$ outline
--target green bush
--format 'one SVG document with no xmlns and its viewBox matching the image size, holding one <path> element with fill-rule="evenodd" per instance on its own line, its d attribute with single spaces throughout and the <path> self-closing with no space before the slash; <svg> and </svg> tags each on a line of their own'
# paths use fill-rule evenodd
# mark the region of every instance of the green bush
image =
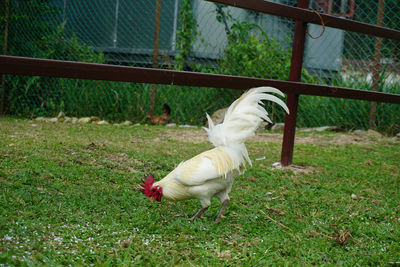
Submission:
<svg viewBox="0 0 400 267">
<path fill-rule="evenodd" d="M 80 90 L 92 90 L 93 81 L 65 82 L 63 79 L 33 76 L 34 77 L 16 76 L 11 76 L 6 80 L 7 88 L 7 94 L 8 112 L 15 115 L 30 117 L 40 115 L 47 116 L 54 115 L 65 108 L 67 101 L 72 98 L 76 98 Z M 64 22 L 51 32 L 34 43 L 34 50 L 37 57 L 44 58 L 74 61 L 104 63 L 105 61 L 103 54 L 94 52 L 90 47 L 79 41 L 75 35 L 68 37 L 64 28 L 65 24 Z"/>
<path fill-rule="evenodd" d="M 286 80 L 288 76 L 290 65 L 290 58 L 291 54 L 290 50 L 284 48 L 277 42 L 273 39 L 269 38 L 265 32 L 257 25 L 245 21 L 234 23 L 231 28 L 231 31 L 228 37 L 228 43 L 223 56 L 219 63 L 219 71 L 225 74 L 265 78 Z"/>
</svg>

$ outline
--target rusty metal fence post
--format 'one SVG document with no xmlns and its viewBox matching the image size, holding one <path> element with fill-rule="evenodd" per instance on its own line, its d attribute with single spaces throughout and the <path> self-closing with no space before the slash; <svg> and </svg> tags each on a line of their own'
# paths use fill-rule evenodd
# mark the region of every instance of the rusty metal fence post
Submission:
<svg viewBox="0 0 400 267">
<path fill-rule="evenodd" d="M 152 66 L 153 68 L 157 68 L 158 64 L 158 52 L 159 42 L 160 22 L 161 8 L 162 2 L 161 0 L 157 0 L 156 3 L 155 20 L 154 41 L 153 49 Z M 156 84 L 152 84 L 151 89 L 150 103 L 149 112 L 150 115 L 153 115 L 154 107 L 155 103 L 156 91 L 157 89 Z"/>
<path fill-rule="evenodd" d="M 288 107 L 290 111 L 290 114 L 286 115 L 285 120 L 284 132 L 281 156 L 281 164 L 286 167 L 292 163 L 294 144 L 295 135 L 298 104 L 299 94 L 288 94 L 287 103 Z M 291 66 L 290 67 L 289 80 L 295 82 L 301 80 L 301 72 L 303 61 L 304 49 L 307 25 L 305 21 L 296 20 L 294 31 L 294 36 L 292 48 Z M 310 0 L 299 0 L 298 5 L 299 8 L 308 8 Z"/>
<path fill-rule="evenodd" d="M 380 79 L 382 66 L 381 62 L 382 56 L 382 37 L 375 37 L 375 43 L 374 58 L 371 71 L 372 73 L 372 91 L 379 92 L 380 83 Z M 377 108 L 377 102 L 371 102 L 369 114 L 369 128 L 376 128 Z M 385 0 L 379 0 L 378 4 L 377 19 L 377 23 L 376 21 L 377 26 L 383 26 L 384 22 L 384 16 Z"/>
</svg>

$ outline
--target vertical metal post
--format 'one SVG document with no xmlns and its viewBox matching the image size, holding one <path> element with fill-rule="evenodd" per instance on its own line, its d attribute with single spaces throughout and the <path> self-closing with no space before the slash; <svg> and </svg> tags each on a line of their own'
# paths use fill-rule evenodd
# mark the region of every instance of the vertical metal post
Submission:
<svg viewBox="0 0 400 267">
<path fill-rule="evenodd" d="M 155 30 L 154 41 L 153 50 L 152 67 L 155 68 L 158 66 L 158 56 L 159 36 L 160 22 L 161 4 L 161 0 L 157 0 L 156 2 L 155 21 Z M 154 106 L 156 93 L 156 85 L 152 84 L 151 90 L 150 103 L 150 108 L 149 112 L 151 116 L 152 115 L 154 110 Z"/>
<path fill-rule="evenodd" d="M 295 94 L 288 94 L 287 101 L 287 105 L 291 113 L 285 117 L 285 123 L 283 140 L 281 158 L 281 164 L 286 167 L 292 163 L 295 134 L 297 113 L 299 95 Z M 290 81 L 300 81 L 301 77 L 301 70 L 302 68 L 304 51 L 307 23 L 302 21 L 296 21 L 294 31 L 294 37 L 293 41 L 291 62 L 289 78 Z M 308 8 L 310 0 L 299 0 L 298 7 L 303 8 Z"/>
<path fill-rule="evenodd" d="M 382 53 L 381 55 L 382 43 L 382 37 L 375 37 L 375 42 L 374 59 L 371 72 L 372 72 L 372 91 L 379 91 L 379 83 L 382 65 L 381 66 Z M 370 106 L 369 119 L 369 128 L 376 128 L 377 106 L 377 102 L 371 102 Z M 376 26 L 383 26 L 384 16 L 384 12 L 385 0 L 379 0 L 378 6 L 377 17 L 377 21 Z"/>
<path fill-rule="evenodd" d="M 67 0 L 64 0 L 63 5 L 63 22 L 67 21 L 66 20 L 66 12 L 67 4 Z"/>
<path fill-rule="evenodd" d="M 174 51 L 176 50 L 176 37 L 178 22 L 178 14 L 179 4 L 179 0 L 175 0 L 174 7 L 174 14 L 173 29 L 171 41 L 171 50 Z"/>
<path fill-rule="evenodd" d="M 119 0 L 117 0 L 116 3 L 115 7 L 114 24 L 113 42 L 113 47 L 115 48 L 117 47 L 118 39 L 118 30 L 119 12 Z"/>
</svg>

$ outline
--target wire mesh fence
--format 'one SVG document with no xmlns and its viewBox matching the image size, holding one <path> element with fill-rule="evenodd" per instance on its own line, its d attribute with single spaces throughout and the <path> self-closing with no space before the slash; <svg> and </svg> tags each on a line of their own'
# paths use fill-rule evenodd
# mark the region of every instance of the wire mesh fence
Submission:
<svg viewBox="0 0 400 267">
<path fill-rule="evenodd" d="M 107 1 L 97 0 L 7 0 L 1 2 L 1 37 L 3 54 L 54 59 L 185 70 L 287 80 L 289 72 L 294 22 L 291 20 L 213 3 L 202 0 Z M 199 88 L 127 83 L 38 77 L 6 76 L 2 109 L 8 114 L 31 117 L 40 116 L 55 116 L 60 110 L 71 116 L 96 116 L 112 121 L 131 120 L 137 122 L 145 122 L 147 113 L 161 114 L 165 102 L 171 107 L 171 122 L 200 125 L 204 123 L 205 112 L 211 113 L 230 104 L 242 92 L 228 89 Z M 396 41 L 310 24 L 306 44 L 302 80 L 306 82 L 394 93 L 400 93 L 400 43 Z M 375 105 L 369 102 L 308 96 L 300 96 L 298 127 L 306 127 L 328 125 L 343 126 L 350 129 L 375 127 L 379 130 L 392 134 L 400 131 L 400 105 L 379 103 Z M 400 27 L 400 7 L 395 0 L 312 0 L 309 7 L 319 13 L 325 13 L 396 29 Z M 283 121 L 284 114 L 270 106 L 275 122 Z M 298 1 L 276 0 L 280 3 L 295 6 Z"/>
</svg>

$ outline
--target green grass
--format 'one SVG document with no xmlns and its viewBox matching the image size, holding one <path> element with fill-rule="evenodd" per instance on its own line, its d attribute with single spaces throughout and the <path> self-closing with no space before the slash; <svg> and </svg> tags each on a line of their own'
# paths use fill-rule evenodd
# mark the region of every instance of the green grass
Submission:
<svg viewBox="0 0 400 267">
<path fill-rule="evenodd" d="M 212 224 L 220 205 L 215 199 L 202 219 L 189 223 L 186 219 L 195 213 L 200 206 L 197 200 L 175 203 L 151 201 L 136 189 L 143 175 L 153 172 L 158 180 L 173 169 L 178 163 L 211 147 L 207 142 L 198 143 L 177 141 L 170 136 L 197 135 L 202 130 L 138 126 L 55 124 L 3 118 L 0 122 L 0 265 L 52 266 L 59 265 L 98 266 L 155 265 L 207 266 L 236 265 L 252 266 L 279 265 L 384 265 L 400 261 L 400 143 L 392 138 L 359 137 L 363 144 L 337 143 L 295 145 L 294 164 L 304 167 L 281 170 L 272 168 L 270 164 L 280 159 L 280 143 L 249 142 L 248 149 L 254 165 L 235 181 L 231 195 L 231 200 L 221 224 Z M 317 137 L 331 140 L 338 134 L 326 133 Z M 302 138 L 313 137 L 315 133 L 300 133 Z M 254 160 L 265 155 L 265 160 Z"/>
</svg>

